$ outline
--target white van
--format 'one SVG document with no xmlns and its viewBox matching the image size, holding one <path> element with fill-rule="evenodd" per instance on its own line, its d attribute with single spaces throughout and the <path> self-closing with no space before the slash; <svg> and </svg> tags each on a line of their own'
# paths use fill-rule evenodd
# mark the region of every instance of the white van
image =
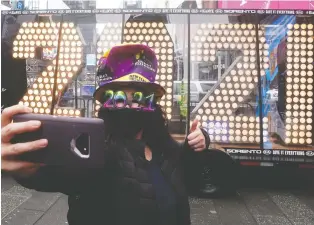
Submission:
<svg viewBox="0 0 314 225">
<path fill-rule="evenodd" d="M 190 81 L 190 101 L 192 105 L 201 101 L 202 99 L 208 92 L 216 83 L 216 81 Z M 173 94 L 174 102 L 176 102 L 180 101 L 181 92 L 180 88 L 181 90 L 182 81 L 174 81 L 174 86 L 173 84 L 174 89 L 173 90 Z M 187 91 L 187 81 L 184 82 L 185 88 L 186 93 Z"/>
</svg>

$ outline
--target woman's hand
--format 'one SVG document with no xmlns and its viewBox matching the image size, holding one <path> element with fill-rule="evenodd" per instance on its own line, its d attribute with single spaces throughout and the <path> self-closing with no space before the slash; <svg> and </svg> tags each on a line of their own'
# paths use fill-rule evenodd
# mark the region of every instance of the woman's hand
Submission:
<svg viewBox="0 0 314 225">
<path fill-rule="evenodd" d="M 198 126 L 198 120 L 194 120 L 190 129 L 190 133 L 187 138 L 188 139 L 188 143 L 191 148 L 196 151 L 202 151 L 206 149 L 206 140 L 204 135 L 202 131 Z"/>
<path fill-rule="evenodd" d="M 12 123 L 12 117 L 17 114 L 26 113 L 30 113 L 31 109 L 24 106 L 18 105 L 14 105 L 16 106 L 9 107 L 3 110 L 1 117 L 1 169 L 12 174 L 13 175 L 21 177 L 27 177 L 32 175 L 38 170 L 41 165 L 36 163 L 20 161 L 15 158 L 23 153 L 34 151 L 41 149 L 47 146 L 48 142 L 46 139 L 43 139 L 25 143 L 21 143 L 11 144 L 11 140 L 15 135 L 33 131 L 37 130 L 41 125 L 40 121 L 32 121 L 17 123 Z"/>
</svg>

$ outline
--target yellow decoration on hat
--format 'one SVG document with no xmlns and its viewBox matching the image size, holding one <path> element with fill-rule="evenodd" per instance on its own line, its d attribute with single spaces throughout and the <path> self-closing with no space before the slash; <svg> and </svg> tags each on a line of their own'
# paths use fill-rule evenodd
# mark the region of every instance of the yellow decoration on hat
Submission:
<svg viewBox="0 0 314 225">
<path fill-rule="evenodd" d="M 107 50 L 103 55 L 103 57 L 107 58 L 109 54 L 111 49 Z"/>
<path fill-rule="evenodd" d="M 115 80 L 116 81 L 131 81 L 144 82 L 148 83 L 150 82 L 149 79 L 148 79 L 140 74 L 136 73 L 133 73 L 126 75 Z"/>
<path fill-rule="evenodd" d="M 136 57 L 137 61 L 139 58 L 140 60 L 141 54 L 144 54 L 144 50 L 141 50 L 141 52 L 137 54 L 136 53 Z"/>
</svg>

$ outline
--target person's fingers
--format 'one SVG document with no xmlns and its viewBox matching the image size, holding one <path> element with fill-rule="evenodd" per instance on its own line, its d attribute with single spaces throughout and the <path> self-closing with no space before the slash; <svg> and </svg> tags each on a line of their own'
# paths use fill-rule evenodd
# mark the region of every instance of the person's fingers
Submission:
<svg viewBox="0 0 314 225">
<path fill-rule="evenodd" d="M 4 127 L 11 123 L 12 119 L 13 116 L 17 114 L 26 113 L 31 113 L 32 111 L 32 109 L 22 105 L 16 105 L 6 108 L 2 111 L 1 118 L 1 127 Z"/>
<path fill-rule="evenodd" d="M 193 132 L 188 135 L 187 139 L 190 141 L 196 138 L 197 138 L 197 137 L 202 135 L 202 132 L 199 130 L 197 130 Z"/>
<path fill-rule="evenodd" d="M 191 146 L 193 146 L 199 143 L 200 141 L 201 143 L 201 137 L 199 136 L 195 138 L 188 141 L 188 144 Z"/>
<path fill-rule="evenodd" d="M 196 119 L 195 119 L 192 124 L 190 129 L 190 133 L 194 132 L 197 128 L 198 124 L 199 121 Z"/>
<path fill-rule="evenodd" d="M 13 172 L 11 173 L 13 173 L 17 176 L 21 178 L 26 178 L 35 173 L 37 173 L 35 172 L 39 170 L 37 169 L 41 169 L 39 168 L 45 165 L 41 164 L 33 163 L 35 164 L 30 165 L 30 167 L 23 167 L 19 170 L 17 170 Z"/>
<path fill-rule="evenodd" d="M 30 142 L 13 144 L 3 147 L 1 153 L 2 157 L 15 156 L 20 155 L 20 154 L 41 149 L 47 146 L 48 144 L 48 140 L 46 139 L 41 139 L 39 140 L 38 140 Z"/>
<path fill-rule="evenodd" d="M 200 152 L 204 150 L 206 148 L 199 148 L 195 149 L 196 152 Z"/>
<path fill-rule="evenodd" d="M 31 162 L 19 161 L 7 161 L 1 164 L 4 164 L 1 166 L 2 170 L 7 171 L 5 172 L 17 173 L 19 174 L 26 170 L 39 168 L 40 165 L 36 163 Z"/>
<path fill-rule="evenodd" d="M 193 149 L 204 148 L 205 146 L 205 145 L 204 141 L 201 141 L 191 146 Z"/>
<path fill-rule="evenodd" d="M 7 143 L 17 134 L 26 133 L 24 132 L 29 132 L 33 131 L 37 129 L 41 126 L 41 122 L 39 121 L 26 121 L 28 122 L 13 123 L 9 124 L 1 129 L 1 139 L 2 143 Z"/>
</svg>

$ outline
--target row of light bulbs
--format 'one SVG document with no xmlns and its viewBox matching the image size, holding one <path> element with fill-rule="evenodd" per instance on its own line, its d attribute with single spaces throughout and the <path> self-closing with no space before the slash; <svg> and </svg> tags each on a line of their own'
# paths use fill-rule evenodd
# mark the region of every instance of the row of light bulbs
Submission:
<svg viewBox="0 0 314 225">
<path fill-rule="evenodd" d="M 158 28 L 152 28 L 148 29 L 142 28 L 143 29 L 139 28 L 135 29 L 131 28 L 128 28 L 124 29 L 124 34 L 126 35 L 130 34 L 131 35 L 135 34 L 139 35 L 143 34 L 141 35 L 148 35 L 146 34 L 153 35 L 157 35 L 162 34 L 166 35 L 167 33 L 167 29 L 165 28 L 160 29 Z"/>
<path fill-rule="evenodd" d="M 287 27 L 289 30 L 294 29 L 294 30 L 298 30 L 299 29 L 304 30 L 308 29 L 309 30 L 313 30 L 313 24 L 288 24 Z M 290 34 L 289 32 L 288 34 Z"/>
<path fill-rule="evenodd" d="M 201 39 L 197 43 L 192 41 L 191 46 L 191 51 L 195 52 L 194 49 L 199 50 L 197 49 L 205 50 L 209 48 L 211 49 L 212 53 L 216 52 L 216 48 L 222 48 L 222 47 L 226 48 L 244 50 L 252 49 L 256 49 L 256 44 L 255 42 L 251 43 L 246 43 L 248 42 L 242 43 L 238 42 L 238 43 L 234 42 L 234 39 L 231 37 L 227 37 L 226 41 L 223 42 L 222 40 L 226 40 L 222 36 L 217 43 L 216 41 L 216 43 L 212 41 L 212 37 L 201 37 Z M 269 48 L 269 44 L 263 42 L 259 44 L 259 50 L 264 49 L 266 50 L 260 53 L 260 54 L 264 54 L 266 56 L 270 53 L 267 51 Z M 298 46 L 302 46 L 302 50 L 304 44 L 300 45 Z M 308 46 L 311 48 L 311 45 Z M 307 47 L 306 43 L 305 46 Z"/>
<path fill-rule="evenodd" d="M 75 109 L 59 108 L 54 110 L 54 115 L 60 115 L 71 116 L 80 117 L 81 115 L 81 114 L 80 110 Z M 22 103 L 22 102 L 19 104 L 27 106 L 32 107 L 34 113 L 46 114 L 50 114 L 51 110 L 50 109 L 46 107 L 40 108 L 41 106 L 36 105 L 32 104 L 27 103 L 29 102 Z M 43 103 L 46 104 L 48 103 Z"/>
<path fill-rule="evenodd" d="M 46 38 L 47 39 L 52 39 L 51 34 L 58 35 L 59 30 L 54 28 L 44 29 L 46 28 L 39 28 L 33 29 L 35 28 L 31 29 L 21 29 L 20 28 L 19 33 L 16 37 L 17 40 L 36 39 L 35 37 L 42 39 Z M 75 34 L 77 34 L 77 32 L 75 29 L 67 28 L 63 28 L 63 35 L 68 38 L 64 38 L 66 39 L 71 38 L 74 40 L 76 39 L 79 40 Z M 53 37 L 54 40 L 57 37 Z"/>
<path fill-rule="evenodd" d="M 12 48 L 17 48 L 18 45 L 20 49 L 21 47 L 28 48 L 29 48 L 30 51 L 35 46 L 41 46 L 46 47 L 44 46 L 51 47 L 56 47 L 58 46 L 58 42 L 57 41 L 53 41 L 41 40 L 43 41 L 37 40 L 33 40 L 29 39 L 24 41 L 14 41 L 13 44 L 14 47 Z M 68 48 L 76 49 L 76 51 L 78 51 L 82 45 L 83 44 L 79 41 L 69 42 L 71 41 L 61 41 L 60 44 L 61 48 L 65 47 Z M 74 48 L 72 47 L 79 47 L 79 48 Z"/>
<path fill-rule="evenodd" d="M 50 47 L 56 47 L 58 46 L 58 42 L 56 41 L 38 41 L 30 39 L 28 39 L 24 41 L 14 41 L 13 44 L 14 46 L 25 47 L 23 46 L 28 47 L 42 45 Z M 71 47 L 81 47 L 82 45 L 83 44 L 79 41 L 73 41 L 75 42 L 67 41 L 61 41 L 60 44 L 60 46 Z"/>
<path fill-rule="evenodd" d="M 140 28 L 145 28 L 143 27 L 148 28 L 165 28 L 164 23 L 160 22 L 127 22 L 125 25 L 126 28 L 135 28 L 139 27 Z"/>
<path fill-rule="evenodd" d="M 234 24 L 230 23 L 230 24 L 209 23 L 204 23 L 200 24 L 201 31 L 204 31 L 204 29 L 211 29 L 216 30 L 221 29 L 223 30 L 228 29 L 232 29 L 236 30 L 241 29 L 247 29 L 251 30 L 254 29 L 254 25 L 252 24 L 244 24 L 246 23 L 240 24 L 236 23 Z"/>
<path fill-rule="evenodd" d="M 51 28 L 60 27 L 60 21 L 59 23 L 51 22 L 23 22 L 20 29 L 24 30 L 26 28 L 48 28 L 53 27 Z M 63 22 L 62 25 L 63 28 L 74 28 L 74 23 L 70 22 L 71 23 L 65 22 Z"/>
</svg>

